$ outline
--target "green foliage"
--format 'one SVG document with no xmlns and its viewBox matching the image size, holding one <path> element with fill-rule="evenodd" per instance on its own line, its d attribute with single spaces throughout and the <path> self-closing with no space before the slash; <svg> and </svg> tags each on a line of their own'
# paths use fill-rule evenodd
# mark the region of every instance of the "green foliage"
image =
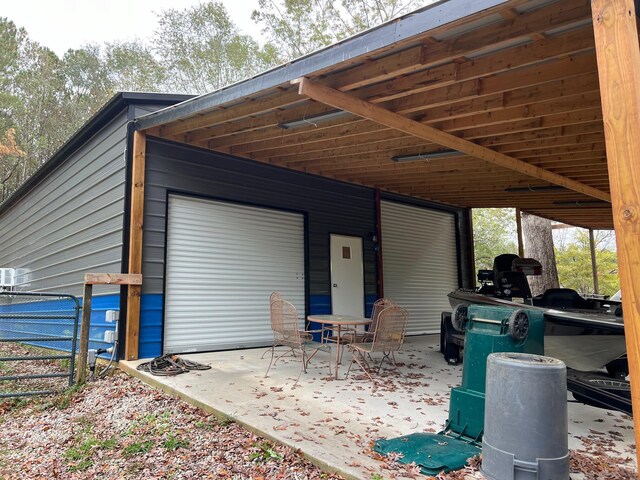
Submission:
<svg viewBox="0 0 640 480">
<path fill-rule="evenodd" d="M 174 451 L 180 448 L 185 448 L 189 446 L 189 441 L 181 439 L 172 434 L 167 437 L 167 438 L 163 443 L 163 447 L 168 450 Z"/>
<path fill-rule="evenodd" d="M 102 440 L 98 440 L 92 437 L 90 437 L 77 447 L 70 448 L 64 452 L 64 457 L 69 464 L 69 470 L 73 472 L 88 470 L 93 464 L 92 457 L 98 450 L 114 450 L 118 444 L 117 440 L 113 438 Z"/>
<path fill-rule="evenodd" d="M 492 269 L 494 257 L 500 254 L 507 253 L 518 253 L 515 217 L 515 209 L 487 209 L 473 209 L 473 226 L 475 261 L 476 271 L 480 269 Z"/>
<path fill-rule="evenodd" d="M 74 384 L 59 395 L 53 400 L 52 404 L 57 408 L 62 410 L 68 408 L 75 394 L 82 390 L 83 386 L 81 385 Z"/>
<path fill-rule="evenodd" d="M 257 444 L 252 445 L 258 450 L 249 455 L 249 460 L 253 461 L 262 462 L 266 462 L 272 460 L 281 461 L 283 458 L 282 454 L 276 452 L 273 446 L 269 442 L 265 442 L 259 445 Z"/>
<path fill-rule="evenodd" d="M 275 61 L 269 50 L 262 51 L 258 43 L 249 36 L 241 34 L 230 18 L 223 4 L 219 2 L 208 2 L 182 10 L 170 9 L 162 12 L 159 16 L 159 26 L 153 41 L 167 75 L 168 85 L 173 91 L 204 94 L 220 88 L 259 72 Z"/>
<path fill-rule="evenodd" d="M 61 58 L 48 48 L 30 39 L 26 31 L 6 18 L 0 17 L 0 139 L 10 131 L 15 131 L 16 146 L 24 156 L 4 156 L 0 158 L 0 202 L 9 196 L 118 91 L 162 91 L 204 94 L 263 71 L 279 62 L 286 61 L 373 26 L 431 1 L 419 0 L 260 0 L 260 8 L 252 17 L 265 31 L 269 40 L 263 47 L 249 35 L 241 34 L 220 1 L 209 1 L 189 8 L 160 11 L 158 29 L 147 43 L 140 40 L 87 45 L 67 51 Z"/>
<path fill-rule="evenodd" d="M 591 259 L 588 230 L 576 229 L 570 239 L 561 239 L 556 242 L 556 257 L 558 264 L 558 274 L 561 285 L 567 288 L 571 288 L 583 293 L 593 293 L 593 283 Z M 613 231 L 596 231 L 594 240 L 596 245 L 596 261 L 600 293 L 611 296 L 620 289 L 618 273 L 617 257 L 612 239 Z"/>
<path fill-rule="evenodd" d="M 259 0 L 259 9 L 252 12 L 252 19 L 261 26 L 271 48 L 276 51 L 280 62 L 286 62 L 372 27 L 426 4 L 434 2 L 426 0 L 300 0 Z"/>
<path fill-rule="evenodd" d="M 149 440 L 141 442 L 135 442 L 130 444 L 125 447 L 122 451 L 123 456 L 126 457 L 134 456 L 140 454 L 148 453 L 153 446 L 153 441 Z"/>
</svg>

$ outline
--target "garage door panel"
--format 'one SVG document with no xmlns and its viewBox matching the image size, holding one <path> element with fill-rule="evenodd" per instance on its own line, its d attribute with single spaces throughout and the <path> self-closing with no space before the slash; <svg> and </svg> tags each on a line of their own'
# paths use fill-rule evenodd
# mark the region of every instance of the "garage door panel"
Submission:
<svg viewBox="0 0 640 480">
<path fill-rule="evenodd" d="M 407 334 L 438 333 L 439 329 L 441 312 L 450 309 L 447 294 L 458 287 L 458 267 L 455 222 L 453 214 L 390 201 L 381 201 L 382 251 L 385 296 L 394 300 L 409 311 L 410 317 Z"/>
<path fill-rule="evenodd" d="M 278 290 L 297 307 L 302 315 L 305 311 L 304 283 L 304 218 L 298 214 L 229 203 L 173 195 L 169 198 L 164 349 L 165 353 L 214 350 L 265 345 L 270 344 L 272 336 L 269 319 L 268 298 L 272 291 Z"/>
</svg>

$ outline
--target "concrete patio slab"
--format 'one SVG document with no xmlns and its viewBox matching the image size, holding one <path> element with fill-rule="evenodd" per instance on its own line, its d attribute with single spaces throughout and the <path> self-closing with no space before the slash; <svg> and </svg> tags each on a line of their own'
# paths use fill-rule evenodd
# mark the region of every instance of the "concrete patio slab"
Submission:
<svg viewBox="0 0 640 480">
<path fill-rule="evenodd" d="M 372 442 L 381 437 L 391 438 L 416 432 L 436 432 L 442 429 L 447 418 L 450 388 L 460 384 L 462 367 L 447 365 L 438 349 L 438 336 L 408 337 L 404 350 L 397 355 L 401 376 L 392 370 L 386 370 L 374 383 L 355 369 L 347 379 L 334 380 L 329 374 L 329 354 L 321 352 L 312 360 L 308 373 L 300 378 L 298 386 L 293 387 L 300 368 L 300 358 L 282 358 L 271 370 L 268 378 L 263 378 L 269 362 L 269 353 L 262 358 L 266 348 L 180 355 L 184 358 L 211 365 L 211 370 L 189 372 L 173 377 L 158 377 L 135 370 L 142 361 L 120 362 L 121 368 L 155 386 L 182 398 L 215 414 L 231 418 L 257 433 L 300 450 L 308 458 L 321 467 L 349 478 L 368 480 L 377 473 L 386 479 L 390 473 L 383 462 L 374 459 L 371 453 Z M 569 402 L 569 448 L 582 454 L 612 457 L 610 461 L 636 469 L 632 419 L 623 414 Z M 340 367 L 343 379 L 348 366 L 347 362 Z"/>
</svg>

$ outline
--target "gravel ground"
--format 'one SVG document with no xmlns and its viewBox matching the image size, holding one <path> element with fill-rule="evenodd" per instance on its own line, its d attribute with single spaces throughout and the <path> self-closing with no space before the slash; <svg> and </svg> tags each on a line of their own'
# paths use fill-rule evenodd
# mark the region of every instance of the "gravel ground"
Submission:
<svg viewBox="0 0 640 480">
<path fill-rule="evenodd" d="M 341 478 L 323 472 L 305 460 L 294 450 L 273 444 L 247 431 L 237 424 L 221 421 L 199 409 L 167 395 L 121 373 L 62 395 L 27 401 L 6 401 L 0 405 L 0 478 L 7 479 L 57 478 L 72 479 L 98 478 L 103 479 L 198 479 L 202 478 L 259 479 L 336 479 Z"/>
<path fill-rule="evenodd" d="M 53 478 L 74 479 L 196 479 L 217 478 L 262 480 L 267 479 L 337 479 L 341 477 L 324 472 L 306 460 L 295 450 L 271 442 L 249 432 L 239 425 L 221 420 L 176 398 L 172 397 L 120 372 L 78 389 L 73 388 L 59 395 L 35 398 L 1 401 L 0 406 L 0 480 Z M 611 454 L 616 433 L 591 430 L 591 434 L 582 440 L 584 448 L 571 452 L 571 479 L 637 479 L 632 457 L 626 461 L 614 460 Z M 394 456 L 384 458 L 369 450 L 368 454 L 380 461 L 380 473 L 371 474 L 371 479 L 419 477 L 417 469 L 399 464 Z M 463 471 L 437 475 L 437 480 L 481 479 L 477 460 Z M 38 373 L 44 364 L 24 364 L 20 373 Z M 13 346 L 10 354 L 25 354 L 19 346 Z M 45 365 L 49 370 L 56 365 Z"/>
</svg>

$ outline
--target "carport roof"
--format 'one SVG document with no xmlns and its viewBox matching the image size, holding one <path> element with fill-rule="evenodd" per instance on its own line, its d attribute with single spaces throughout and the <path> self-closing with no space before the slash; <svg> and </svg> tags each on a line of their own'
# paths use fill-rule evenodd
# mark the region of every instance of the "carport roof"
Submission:
<svg viewBox="0 0 640 480">
<path fill-rule="evenodd" d="M 440 2 L 252 78 L 137 119 L 137 128 L 149 135 L 322 176 L 462 207 L 513 207 L 565 223 L 592 228 L 613 228 L 603 125 L 590 0 L 451 0 Z M 454 149 L 457 154 L 430 159 L 428 153 Z M 393 161 L 393 157 L 420 156 L 412 161 Z"/>
</svg>

